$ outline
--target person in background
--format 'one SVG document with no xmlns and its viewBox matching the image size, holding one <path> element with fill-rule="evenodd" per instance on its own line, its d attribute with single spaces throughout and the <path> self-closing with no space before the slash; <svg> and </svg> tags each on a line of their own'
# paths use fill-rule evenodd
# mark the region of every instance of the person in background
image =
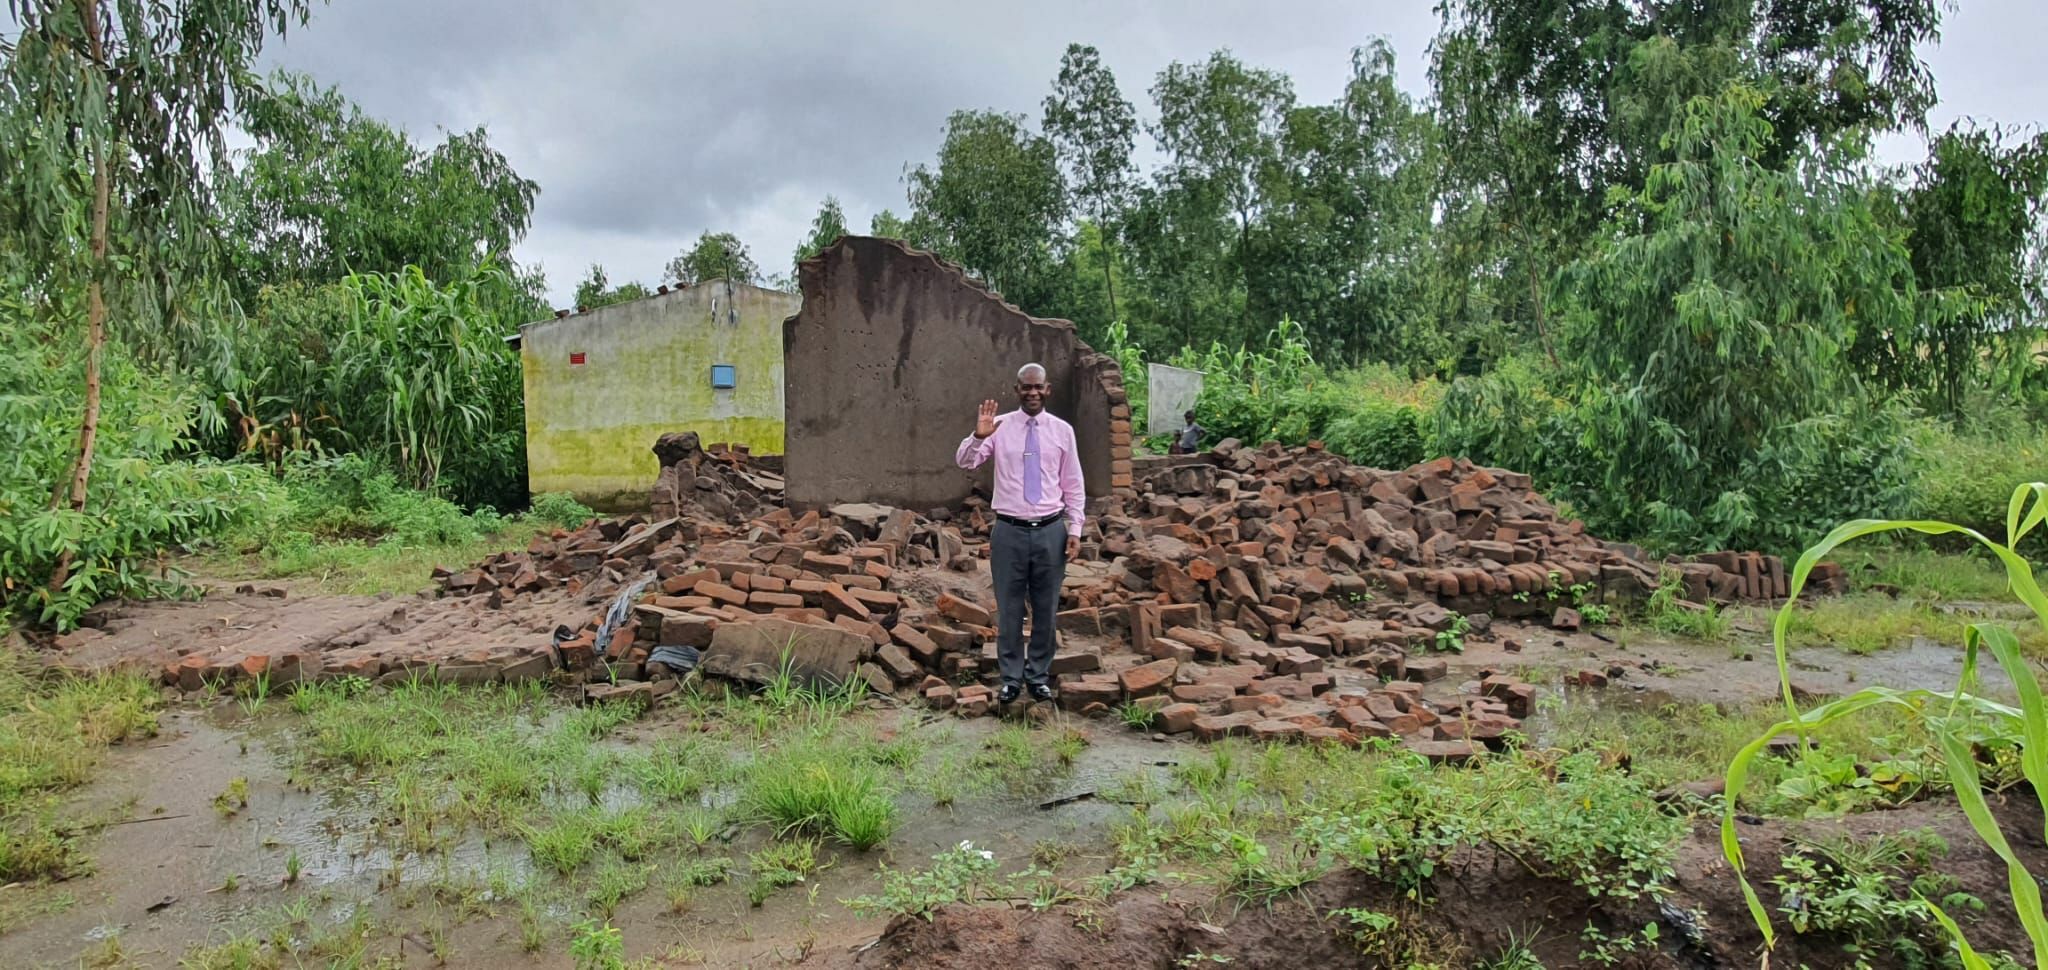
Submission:
<svg viewBox="0 0 2048 970">
<path fill-rule="evenodd" d="M 990 536 L 991 571 L 998 608 L 998 659 L 1002 680 L 997 702 L 1006 706 L 1027 689 L 1034 700 L 1052 700 L 1049 668 L 1054 655 L 1059 596 L 1067 562 L 1078 555 L 1085 502 L 1084 484 L 1073 427 L 1044 409 L 1049 387 L 1046 368 L 1033 362 L 1018 370 L 1016 390 L 1020 409 L 999 416 L 994 399 L 981 403 L 974 432 L 962 440 L 956 452 L 956 464 L 963 469 L 977 468 L 991 457 L 995 459 L 991 504 L 997 519 Z M 1032 621 L 1028 657 L 1021 642 L 1027 607 Z"/>
<path fill-rule="evenodd" d="M 1196 422 L 1196 415 L 1192 409 L 1184 413 L 1186 425 L 1178 435 L 1171 449 L 1172 454 L 1194 454 L 1198 449 L 1203 430 Z"/>
</svg>

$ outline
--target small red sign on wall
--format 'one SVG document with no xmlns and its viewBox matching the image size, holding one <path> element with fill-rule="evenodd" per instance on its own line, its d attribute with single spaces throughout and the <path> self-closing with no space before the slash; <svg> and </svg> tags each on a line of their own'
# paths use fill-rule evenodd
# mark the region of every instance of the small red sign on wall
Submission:
<svg viewBox="0 0 2048 970">
<path fill-rule="evenodd" d="M 569 363 L 573 366 L 580 366 L 586 364 L 586 356 L 585 352 L 571 352 L 569 356 Z"/>
</svg>

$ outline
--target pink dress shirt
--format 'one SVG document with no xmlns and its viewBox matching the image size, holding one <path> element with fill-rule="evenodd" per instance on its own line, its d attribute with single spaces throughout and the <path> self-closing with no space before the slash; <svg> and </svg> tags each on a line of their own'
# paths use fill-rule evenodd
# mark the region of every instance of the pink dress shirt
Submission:
<svg viewBox="0 0 2048 970">
<path fill-rule="evenodd" d="M 1023 481 L 1023 455 L 1029 417 L 1020 409 L 997 416 L 998 428 L 988 439 L 977 439 L 971 432 L 961 443 L 956 454 L 956 464 L 963 469 L 975 469 L 995 454 L 992 506 L 996 512 L 1018 518 L 1037 519 L 1065 510 L 1067 514 L 1065 522 L 1069 536 L 1078 538 L 1082 531 L 1085 500 L 1084 483 L 1072 426 L 1043 409 L 1038 415 L 1039 469 L 1042 477 L 1041 500 L 1037 507 L 1025 503 Z"/>
</svg>

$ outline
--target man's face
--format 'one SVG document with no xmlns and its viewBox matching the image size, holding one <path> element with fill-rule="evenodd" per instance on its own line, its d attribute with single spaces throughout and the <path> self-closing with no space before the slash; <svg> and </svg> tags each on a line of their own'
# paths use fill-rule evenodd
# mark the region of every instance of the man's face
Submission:
<svg viewBox="0 0 2048 970">
<path fill-rule="evenodd" d="M 1049 388 L 1044 374 L 1033 372 L 1020 379 L 1016 387 L 1020 407 L 1028 415 L 1037 415 L 1043 410 L 1045 399 Z"/>
</svg>

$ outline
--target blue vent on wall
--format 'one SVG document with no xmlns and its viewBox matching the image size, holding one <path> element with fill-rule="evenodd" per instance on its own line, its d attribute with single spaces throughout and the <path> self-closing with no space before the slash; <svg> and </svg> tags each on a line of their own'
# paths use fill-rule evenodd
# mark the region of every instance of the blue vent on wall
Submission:
<svg viewBox="0 0 2048 970">
<path fill-rule="evenodd" d="M 734 365 L 724 364 L 714 364 L 711 369 L 712 387 L 716 389 L 730 389 L 736 387 L 736 369 Z"/>
</svg>

